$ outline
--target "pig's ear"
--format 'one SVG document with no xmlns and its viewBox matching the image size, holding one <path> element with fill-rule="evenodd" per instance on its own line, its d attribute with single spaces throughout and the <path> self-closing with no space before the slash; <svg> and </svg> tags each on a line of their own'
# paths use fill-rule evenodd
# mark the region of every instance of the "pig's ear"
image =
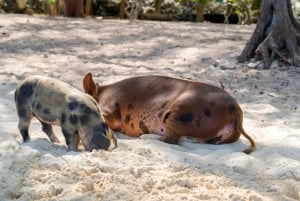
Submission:
<svg viewBox="0 0 300 201">
<path fill-rule="evenodd" d="M 89 71 L 89 73 L 87 73 L 83 79 L 83 86 L 84 92 L 90 95 L 93 95 L 96 91 L 96 85 L 94 81 L 93 80 L 92 75 Z"/>
</svg>

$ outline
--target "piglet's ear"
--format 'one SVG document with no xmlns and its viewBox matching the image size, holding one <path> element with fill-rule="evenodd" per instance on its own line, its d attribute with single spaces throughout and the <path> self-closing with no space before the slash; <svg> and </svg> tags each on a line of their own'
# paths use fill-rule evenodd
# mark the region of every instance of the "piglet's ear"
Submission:
<svg viewBox="0 0 300 201">
<path fill-rule="evenodd" d="M 86 74 L 83 80 L 83 86 L 84 92 L 90 95 L 93 95 L 95 93 L 96 89 L 96 85 L 94 81 L 93 80 L 92 75 L 90 72 Z"/>
</svg>

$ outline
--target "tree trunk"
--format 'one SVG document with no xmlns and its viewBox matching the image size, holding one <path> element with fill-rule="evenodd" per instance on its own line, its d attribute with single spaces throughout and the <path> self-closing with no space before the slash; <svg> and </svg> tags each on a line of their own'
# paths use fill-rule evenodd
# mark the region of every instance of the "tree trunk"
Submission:
<svg viewBox="0 0 300 201">
<path fill-rule="evenodd" d="M 53 17 L 57 15 L 57 8 L 56 3 L 51 3 L 49 4 L 50 14 L 49 15 Z"/>
<path fill-rule="evenodd" d="M 125 9 L 125 12 L 129 20 L 134 20 L 138 19 L 139 12 L 142 6 L 141 5 L 140 0 L 132 0 L 131 2 L 127 2 L 127 5 Z"/>
<path fill-rule="evenodd" d="M 90 16 L 94 13 L 92 13 L 93 9 L 93 0 L 86 0 L 85 9 L 85 14 L 89 16 Z"/>
<path fill-rule="evenodd" d="M 299 46 L 300 40 L 300 25 L 296 20 L 292 12 L 291 0 L 263 0 L 262 2 L 260 19 L 257 24 L 254 32 L 238 59 L 239 62 L 245 62 L 254 56 L 258 59 L 262 59 L 265 69 L 269 69 L 273 60 L 279 57 L 286 62 L 293 65 L 300 66 Z"/>
<path fill-rule="evenodd" d="M 161 12 L 161 0 L 155 0 L 155 12 L 156 14 L 160 14 Z"/>
<path fill-rule="evenodd" d="M 63 15 L 64 13 L 64 9 L 65 5 L 64 0 L 57 0 L 57 14 L 59 15 Z"/>
<path fill-rule="evenodd" d="M 26 7 L 27 0 L 16 0 L 16 2 L 18 6 L 18 7 L 20 10 L 24 10 Z"/>
<path fill-rule="evenodd" d="M 83 0 L 65 0 L 64 15 L 64 17 L 84 17 Z"/>
<path fill-rule="evenodd" d="M 205 7 L 206 3 L 202 2 L 198 2 L 197 9 L 196 23 L 197 22 L 203 22 L 204 20 L 204 15 Z"/>
<path fill-rule="evenodd" d="M 119 10 L 120 10 L 119 12 L 119 16 L 121 19 L 125 19 L 125 14 L 126 0 L 121 0 L 120 3 Z"/>
</svg>

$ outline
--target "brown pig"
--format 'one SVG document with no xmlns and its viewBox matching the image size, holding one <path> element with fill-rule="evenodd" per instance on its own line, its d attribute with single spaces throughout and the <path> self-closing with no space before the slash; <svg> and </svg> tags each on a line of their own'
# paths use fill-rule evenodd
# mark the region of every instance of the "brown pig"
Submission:
<svg viewBox="0 0 300 201">
<path fill-rule="evenodd" d="M 161 139 L 167 143 L 176 144 L 181 136 L 191 137 L 201 142 L 216 144 L 231 143 L 237 141 L 242 133 L 249 141 L 250 145 L 244 152 L 249 153 L 255 150 L 255 143 L 242 127 L 243 113 L 237 101 L 222 89 L 208 84 L 163 76 L 145 76 L 129 78 L 109 85 L 101 86 L 93 81 L 91 72 L 83 78 L 83 85 L 85 92 L 89 94 L 98 102 L 105 120 L 110 128 L 128 135 L 136 137 L 149 133 L 161 135 Z"/>
</svg>

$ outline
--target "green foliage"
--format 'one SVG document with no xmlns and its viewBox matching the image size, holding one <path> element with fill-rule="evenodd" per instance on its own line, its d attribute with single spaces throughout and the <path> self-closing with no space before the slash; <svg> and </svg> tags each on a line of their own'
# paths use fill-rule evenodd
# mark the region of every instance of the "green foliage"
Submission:
<svg viewBox="0 0 300 201">
<path fill-rule="evenodd" d="M 247 5 L 247 7 L 251 10 L 249 10 L 250 12 L 256 10 L 260 9 L 261 3 L 262 0 L 228 0 L 226 1 L 231 4 L 235 6 L 236 6 L 243 3 L 243 4 Z M 223 2 L 227 0 L 223 0 L 222 0 Z M 218 0 L 214 0 L 216 1 Z"/>
<path fill-rule="evenodd" d="M 261 4 L 261 0 L 227 0 L 228 3 L 232 5 L 233 9 L 232 13 L 238 14 L 240 18 L 241 19 L 245 22 L 249 21 L 248 20 L 257 18 L 258 12 L 260 8 Z"/>
<path fill-rule="evenodd" d="M 251 9 L 252 11 L 257 10 L 259 10 L 261 6 L 261 0 L 252 0 Z"/>
<path fill-rule="evenodd" d="M 178 2 L 182 4 L 186 3 L 188 1 L 192 3 L 200 3 L 205 4 L 214 0 L 175 0 Z"/>
<path fill-rule="evenodd" d="M 194 10 L 195 11 L 198 7 L 197 15 L 198 17 L 199 7 L 204 6 L 209 3 L 223 4 L 227 7 L 225 11 L 218 14 L 223 14 L 227 16 L 228 17 L 233 14 L 238 16 L 240 24 L 244 24 L 252 22 L 255 22 L 259 12 L 258 11 L 260 7 L 261 3 L 261 0 L 175 0 L 186 7 L 188 11 Z M 203 12 L 202 15 L 204 14 Z"/>
<path fill-rule="evenodd" d="M 53 4 L 57 3 L 56 2 L 56 0 L 48 0 L 48 3 Z"/>
<path fill-rule="evenodd" d="M 213 0 L 194 0 L 197 2 L 205 4 Z"/>
</svg>

